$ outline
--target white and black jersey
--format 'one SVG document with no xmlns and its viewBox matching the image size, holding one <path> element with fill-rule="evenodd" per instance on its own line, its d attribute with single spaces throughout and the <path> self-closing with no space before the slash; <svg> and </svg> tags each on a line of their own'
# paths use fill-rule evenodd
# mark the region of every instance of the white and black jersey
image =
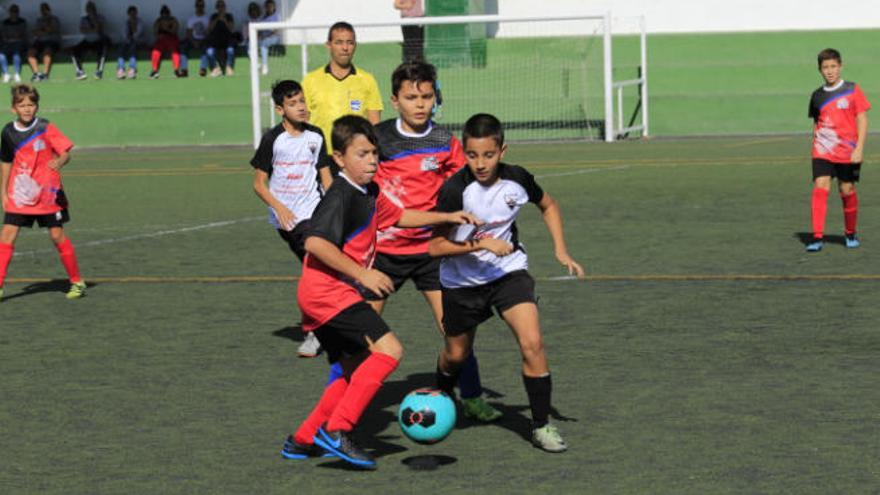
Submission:
<svg viewBox="0 0 880 495">
<path fill-rule="evenodd" d="M 489 283 L 511 272 L 528 269 L 527 256 L 523 245 L 519 240 L 515 221 L 521 208 L 528 202 L 538 204 L 545 193 L 534 180 L 534 176 L 522 167 L 499 163 L 498 180 L 489 187 L 481 185 L 466 166 L 449 178 L 440 191 L 437 209 L 444 212 L 463 210 L 474 215 L 485 223 L 480 226 L 464 225 L 455 227 L 451 239 L 460 242 L 471 239 L 494 238 L 510 242 L 516 250 L 508 256 L 499 257 L 487 250 L 483 250 L 443 258 L 440 265 L 440 281 L 444 288 L 472 287 Z"/>
<path fill-rule="evenodd" d="M 284 129 L 283 125 L 279 124 L 265 133 L 250 163 L 254 168 L 265 171 L 269 176 L 268 188 L 271 194 L 282 203 L 295 215 L 297 223 L 310 218 L 322 196 L 319 169 L 328 166 L 330 158 L 327 154 L 325 140 L 319 128 L 306 124 L 300 136 L 293 136 Z M 270 207 L 269 222 L 278 229 L 282 228 L 278 221 L 274 210 Z"/>
</svg>

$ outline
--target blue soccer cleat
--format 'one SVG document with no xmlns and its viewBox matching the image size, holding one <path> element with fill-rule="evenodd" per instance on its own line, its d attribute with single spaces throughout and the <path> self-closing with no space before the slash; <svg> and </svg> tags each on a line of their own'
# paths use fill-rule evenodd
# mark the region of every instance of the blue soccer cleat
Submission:
<svg viewBox="0 0 880 495">
<path fill-rule="evenodd" d="M 341 459 L 358 468 L 368 470 L 372 470 L 376 469 L 377 465 L 373 456 L 365 451 L 354 443 L 350 436 L 350 432 L 340 431 L 326 431 L 322 426 L 314 437 L 316 445 L 337 456 Z"/>
<path fill-rule="evenodd" d="M 858 238 L 855 233 L 851 234 L 845 234 L 845 243 L 846 247 L 852 249 L 860 247 L 860 242 Z"/>
<path fill-rule="evenodd" d="M 824 243 L 822 239 L 815 239 L 814 241 L 806 245 L 806 252 L 817 252 L 822 250 Z"/>
<path fill-rule="evenodd" d="M 297 443 L 292 436 L 288 436 L 284 443 L 280 454 L 286 459 L 299 460 L 320 457 L 333 457 L 333 455 L 315 444 L 307 445 Z"/>
</svg>

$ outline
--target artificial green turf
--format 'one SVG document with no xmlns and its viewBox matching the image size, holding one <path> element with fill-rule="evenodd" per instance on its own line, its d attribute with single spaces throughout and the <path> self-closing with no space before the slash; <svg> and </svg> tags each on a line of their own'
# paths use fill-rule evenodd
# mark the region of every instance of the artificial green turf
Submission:
<svg viewBox="0 0 880 495">
<path fill-rule="evenodd" d="M 390 301 L 385 317 L 407 347 L 404 360 L 361 423 L 365 445 L 380 453 L 378 473 L 353 473 L 334 461 L 285 462 L 278 454 L 283 438 L 315 402 L 327 373 L 324 359 L 297 360 L 290 327 L 298 321 L 294 282 L 176 283 L 174 277 L 296 275 L 300 266 L 265 221 L 265 211 L 251 191 L 248 149 L 105 152 L 78 152 L 65 172 L 74 217 L 69 227 L 86 279 L 100 280 L 81 301 L 66 301 L 63 296 L 62 268 L 43 231 L 25 231 L 18 242 L 0 312 L 0 493 L 265 493 L 362 492 L 651 493 L 871 493 L 880 483 L 876 377 L 879 371 L 875 280 L 784 280 L 783 275 L 880 275 L 875 249 L 880 227 L 875 163 L 880 140 L 871 138 L 860 191 L 863 248 L 851 251 L 832 241 L 821 254 L 807 255 L 796 235 L 809 229 L 809 143 L 801 137 L 511 146 L 509 161 L 527 165 L 562 206 L 570 251 L 595 276 L 650 276 L 646 279 L 552 281 L 561 273 L 536 210 L 521 216 L 520 229 L 536 277 L 546 345 L 553 373 L 557 420 L 572 450 L 555 456 L 532 449 L 524 438 L 529 415 L 513 338 L 496 318 L 479 329 L 477 347 L 485 387 L 506 416 L 499 425 L 481 426 L 462 421 L 450 437 L 434 447 L 415 445 L 403 438 L 392 416 L 404 392 L 430 382 L 440 340 L 421 297 L 408 286 Z M 458 462 L 432 473 L 411 472 L 400 461 L 417 454 L 453 455 Z M 776 275 L 772 280 L 663 281 L 658 275 L 743 275 Z M 839 235 L 842 222 L 839 201 L 831 194 L 827 233 Z M 130 276 L 167 277 L 162 283 L 121 283 Z"/>
<path fill-rule="evenodd" d="M 648 43 L 649 111 L 651 135 L 662 136 L 753 134 L 807 132 L 811 125 L 805 114 L 811 92 L 822 83 L 814 62 L 817 52 L 830 45 L 843 51 L 845 78 L 860 83 L 870 100 L 880 94 L 880 73 L 869 40 L 877 38 L 878 30 L 763 33 L 650 35 Z M 114 81 L 110 73 L 103 81 L 73 82 L 71 65 L 58 63 L 49 82 L 41 84 L 44 116 L 54 120 L 81 146 L 196 145 L 243 144 L 252 142 L 248 61 L 240 57 L 234 78 L 200 79 L 194 75 L 186 80 L 172 80 L 167 62 L 161 80 L 147 80 L 144 71 L 136 81 Z M 596 37 L 577 39 L 494 39 L 487 42 L 487 66 L 481 69 L 441 68 L 439 74 L 445 99 L 441 123 L 460 124 L 474 112 L 495 112 L 504 122 L 602 120 L 602 48 Z M 375 75 L 386 104 L 385 117 L 394 115 L 390 102 L 390 74 L 399 61 L 400 49 L 395 43 L 361 44 L 355 62 Z M 619 35 L 614 43 L 615 80 L 635 79 L 639 61 L 637 37 Z M 270 76 L 260 78 L 263 91 L 277 78 L 302 78 L 299 47 L 290 47 L 284 57 L 270 58 Z M 511 139 L 551 139 L 598 138 L 596 128 L 509 131 Z M 309 69 L 317 68 L 328 60 L 323 45 L 312 45 L 308 49 Z M 624 117 L 628 122 L 635 105 L 634 88 L 626 91 Z M 268 126 L 267 105 L 261 109 Z"/>
</svg>

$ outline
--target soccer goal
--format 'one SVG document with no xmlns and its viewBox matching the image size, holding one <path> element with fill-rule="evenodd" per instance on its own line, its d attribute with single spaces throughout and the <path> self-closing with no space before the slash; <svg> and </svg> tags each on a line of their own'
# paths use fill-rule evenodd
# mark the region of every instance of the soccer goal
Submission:
<svg viewBox="0 0 880 495">
<path fill-rule="evenodd" d="M 443 102 L 434 119 L 457 133 L 470 115 L 480 112 L 494 113 L 504 123 L 508 139 L 517 141 L 603 140 L 609 142 L 629 136 L 648 136 L 647 40 L 644 19 L 628 24 L 625 32 L 612 31 L 612 15 L 607 13 L 602 15 L 582 15 L 562 17 L 516 17 L 492 15 L 433 17 L 355 24 L 358 43 L 354 64 L 373 74 L 378 82 L 386 109 L 383 118 L 395 115 L 389 103 L 391 72 L 401 62 L 404 51 L 420 50 L 425 60 L 437 66 Z M 258 47 L 253 44 L 249 50 L 254 147 L 258 145 L 261 133 L 277 121 L 269 91 L 273 81 L 289 78 L 301 80 L 306 73 L 327 64 L 328 56 L 324 45 L 329 26 L 279 22 L 250 24 L 250 39 L 276 34 L 283 41 L 270 49 L 267 66 L 261 68 Z M 425 26 L 421 46 L 402 47 L 402 26 Z"/>
</svg>

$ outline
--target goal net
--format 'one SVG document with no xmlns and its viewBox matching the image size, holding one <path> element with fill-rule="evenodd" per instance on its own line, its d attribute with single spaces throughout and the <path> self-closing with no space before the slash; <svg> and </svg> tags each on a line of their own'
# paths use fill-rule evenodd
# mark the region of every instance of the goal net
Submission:
<svg viewBox="0 0 880 495">
<path fill-rule="evenodd" d="M 491 15 L 401 19 L 396 22 L 354 24 L 358 43 L 354 64 L 373 74 L 379 85 L 385 108 L 383 119 L 396 116 L 389 102 L 392 72 L 405 56 L 419 55 L 437 67 L 442 103 L 434 120 L 457 133 L 471 115 L 482 112 L 494 114 L 504 123 L 506 136 L 513 141 L 590 140 L 612 141 L 619 137 L 647 134 L 645 45 L 644 28 L 612 37 L 610 14 L 592 16 L 554 17 L 507 17 Z M 262 132 L 277 122 L 269 91 L 273 82 L 283 79 L 301 80 L 306 73 L 327 64 L 329 58 L 325 45 L 329 25 L 310 25 L 283 22 L 250 24 L 250 39 L 265 38 L 275 33 L 281 43 L 269 49 L 268 63 L 262 67 L 257 46 L 250 48 L 253 129 L 255 147 Z M 619 44 L 621 51 L 612 55 L 612 43 Z M 421 42 L 412 32 L 422 26 Z"/>
</svg>

